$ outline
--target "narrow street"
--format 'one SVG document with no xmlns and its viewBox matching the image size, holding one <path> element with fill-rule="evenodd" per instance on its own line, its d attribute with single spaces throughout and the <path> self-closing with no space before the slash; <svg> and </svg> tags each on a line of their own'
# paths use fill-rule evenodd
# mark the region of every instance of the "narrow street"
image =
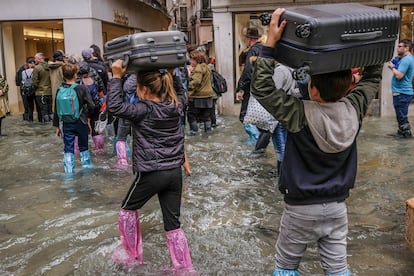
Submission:
<svg viewBox="0 0 414 276">
<path fill-rule="evenodd" d="M 167 269 L 172 267 L 166 245 L 158 199 L 154 198 L 140 211 L 141 229 L 143 234 L 144 264 L 138 267 L 124 268 L 117 265 L 111 260 L 112 251 L 120 244 L 117 227 L 117 211 L 133 177 L 131 171 L 118 171 L 110 168 L 116 162 L 110 137 L 106 137 L 106 151 L 104 155 L 96 155 L 91 142 L 93 169 L 89 172 L 82 171 L 78 159 L 75 178 L 69 179 L 63 174 L 63 144 L 50 125 L 23 124 L 20 114 L 4 118 L 3 132 L 8 135 L 0 139 L 0 276 L 57 275 L 170 275 Z M 270 144 L 264 158 L 254 159 L 249 158 L 252 147 L 245 144 L 246 136 L 237 117 L 219 117 L 219 125 L 212 134 L 186 137 L 186 145 L 194 174 L 184 178 L 183 200 L 181 212 L 182 227 L 186 232 L 195 269 L 201 275 L 270 275 L 273 269 L 273 256 L 283 204 L 282 195 L 277 191 L 276 162 L 273 148 Z M 352 275 L 369 276 L 411 275 L 414 270 L 414 253 L 408 248 L 404 239 L 405 223 L 405 201 L 414 196 L 414 139 L 400 140 L 386 135 L 396 131 L 395 118 L 366 118 L 358 140 L 359 167 L 356 185 L 347 201 L 349 217 L 348 259 Z M 323 275 L 316 247 L 310 247 L 300 267 L 301 275 Z"/>
</svg>

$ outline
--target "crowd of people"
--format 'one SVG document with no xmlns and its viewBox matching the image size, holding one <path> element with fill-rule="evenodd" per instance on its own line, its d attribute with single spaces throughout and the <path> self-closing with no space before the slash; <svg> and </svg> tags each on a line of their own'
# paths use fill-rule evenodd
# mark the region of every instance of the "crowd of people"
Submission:
<svg viewBox="0 0 414 276">
<path fill-rule="evenodd" d="M 125 265 L 143 263 L 143 246 L 138 211 L 152 196 L 158 196 L 162 212 L 167 245 L 173 265 L 176 270 L 193 271 L 189 245 L 179 220 L 182 190 L 182 172 L 191 175 L 191 168 L 185 148 L 184 135 L 199 135 L 199 125 L 208 135 L 217 124 L 215 105 L 218 97 L 213 84 L 214 58 L 208 58 L 205 52 L 197 49 L 189 51 L 187 65 L 182 67 L 129 73 L 119 60 L 113 62 L 110 69 L 105 65 L 100 48 L 93 44 L 78 55 L 68 56 L 62 51 L 54 51 L 53 60 L 48 61 L 42 52 L 26 59 L 26 63 L 18 70 L 15 82 L 19 86 L 24 107 L 23 121 L 33 123 L 34 107 L 37 111 L 37 122 L 54 125 L 57 135 L 63 137 L 64 151 L 63 166 L 66 173 L 75 174 L 75 155 L 79 153 L 82 169 L 93 167 L 88 145 L 91 138 L 97 155 L 105 152 L 105 128 L 107 124 L 114 126 L 115 134 L 112 138 L 117 158 L 114 169 L 127 169 L 131 167 L 135 177 L 122 202 L 117 221 L 122 247 L 114 252 L 112 259 Z M 300 261 L 310 243 L 318 244 L 325 275 L 350 276 L 347 260 L 347 212 L 345 201 L 355 183 L 357 163 L 356 138 L 369 105 L 379 90 L 383 64 L 309 76 L 304 82 L 292 79 L 292 69 L 273 60 L 273 51 L 287 23 L 279 20 L 285 9 L 277 9 L 273 14 L 267 36 L 262 36 L 256 28 L 247 28 L 246 39 L 248 47 L 243 58 L 244 67 L 236 89 L 236 99 L 241 102 L 240 119 L 247 135 L 247 144 L 255 145 L 251 157 L 263 157 L 271 138 L 276 152 L 280 191 L 284 196 L 285 206 L 280 225 L 280 231 L 276 245 L 276 262 L 273 275 L 297 275 Z M 393 73 L 392 84 L 393 100 L 398 124 L 397 137 L 407 138 L 412 136 L 408 116 L 408 108 L 413 96 L 414 61 L 411 40 L 401 40 L 398 45 L 398 57 L 387 65 Z M 4 99 L 8 89 L 7 81 L 0 77 L 0 136 L 2 119 L 10 112 Z M 78 111 L 70 115 L 65 105 L 72 96 L 72 107 Z M 132 148 L 128 144 L 128 136 L 132 137 Z M 132 163 L 127 162 L 131 155 Z"/>
</svg>

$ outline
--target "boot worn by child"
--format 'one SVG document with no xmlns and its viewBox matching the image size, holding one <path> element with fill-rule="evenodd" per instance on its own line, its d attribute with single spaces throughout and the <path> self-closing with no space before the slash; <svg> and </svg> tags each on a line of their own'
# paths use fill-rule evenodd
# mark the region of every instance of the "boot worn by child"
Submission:
<svg viewBox="0 0 414 276">
<path fill-rule="evenodd" d="M 96 152 L 100 154 L 104 153 L 104 147 L 105 145 L 104 140 L 104 136 L 100 134 L 92 137 L 95 147 Z"/>
<path fill-rule="evenodd" d="M 68 153 L 64 153 L 64 169 L 65 173 L 70 174 L 74 173 L 75 171 L 75 158 L 73 153 L 72 153 L 66 152 Z"/>
<path fill-rule="evenodd" d="M 125 141 L 117 141 L 116 144 L 116 149 L 118 161 L 113 166 L 113 168 L 118 169 L 124 169 L 128 168 L 127 155 L 127 146 Z"/>
<path fill-rule="evenodd" d="M 80 154 L 81 164 L 82 168 L 88 169 L 92 168 L 91 158 L 89 150 L 88 150 L 80 152 Z"/>
<path fill-rule="evenodd" d="M 185 236 L 184 232 L 181 228 L 177 228 L 177 229 L 166 232 L 167 245 L 173 265 L 176 271 L 189 271 L 187 272 L 193 271 L 192 261 L 191 258 L 187 240 Z"/>
<path fill-rule="evenodd" d="M 138 212 L 135 210 L 131 210 L 121 209 L 119 213 L 118 224 L 119 232 L 123 248 L 117 250 L 113 253 L 112 258 L 115 262 L 125 265 L 138 264 L 143 264 L 143 257 L 142 238 L 140 229 Z"/>
</svg>

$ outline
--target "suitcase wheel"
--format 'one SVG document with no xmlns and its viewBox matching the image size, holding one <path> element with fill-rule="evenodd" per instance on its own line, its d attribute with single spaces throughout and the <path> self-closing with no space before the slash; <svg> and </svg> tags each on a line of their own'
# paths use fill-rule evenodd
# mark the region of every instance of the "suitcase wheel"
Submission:
<svg viewBox="0 0 414 276">
<path fill-rule="evenodd" d="M 265 26 L 269 25 L 271 20 L 271 16 L 273 16 L 267 12 L 263 12 L 265 13 L 262 13 L 259 17 L 260 20 L 262 25 Z"/>
<path fill-rule="evenodd" d="M 311 31 L 311 27 L 309 23 L 304 23 L 306 24 L 301 24 L 296 27 L 296 31 L 295 33 L 297 37 L 302 38 L 308 38 L 310 35 Z"/>
<path fill-rule="evenodd" d="M 292 76 L 295 80 L 302 81 L 306 79 L 308 74 L 309 74 L 310 69 L 309 66 L 306 66 L 295 69 L 292 73 Z"/>
</svg>

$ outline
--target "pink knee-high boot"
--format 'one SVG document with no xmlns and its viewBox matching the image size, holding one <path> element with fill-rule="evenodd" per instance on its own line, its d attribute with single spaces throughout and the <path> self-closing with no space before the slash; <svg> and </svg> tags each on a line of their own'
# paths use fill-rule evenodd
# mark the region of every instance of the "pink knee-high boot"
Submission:
<svg viewBox="0 0 414 276">
<path fill-rule="evenodd" d="M 113 167 L 116 169 L 124 169 L 128 168 L 127 156 L 126 143 L 125 141 L 117 141 L 116 144 L 116 149 L 118 161 L 117 162 Z"/>
<path fill-rule="evenodd" d="M 80 153 L 78 142 L 78 136 L 75 136 L 74 145 L 74 151 L 75 155 L 79 155 Z"/>
<path fill-rule="evenodd" d="M 100 134 L 92 137 L 95 146 L 95 150 L 99 153 L 104 153 L 104 145 L 105 147 L 104 136 Z"/>
<path fill-rule="evenodd" d="M 173 265 L 176 270 L 193 270 L 192 262 L 189 249 L 188 244 L 184 231 L 180 228 L 166 232 L 167 245 L 171 258 Z"/>
<path fill-rule="evenodd" d="M 113 255 L 114 262 L 115 261 L 126 265 L 135 263 L 142 264 L 143 262 L 143 257 L 142 238 L 140 229 L 138 212 L 135 210 L 131 210 L 121 209 L 119 213 L 118 226 L 122 245 L 125 252 L 115 251 Z"/>
</svg>

